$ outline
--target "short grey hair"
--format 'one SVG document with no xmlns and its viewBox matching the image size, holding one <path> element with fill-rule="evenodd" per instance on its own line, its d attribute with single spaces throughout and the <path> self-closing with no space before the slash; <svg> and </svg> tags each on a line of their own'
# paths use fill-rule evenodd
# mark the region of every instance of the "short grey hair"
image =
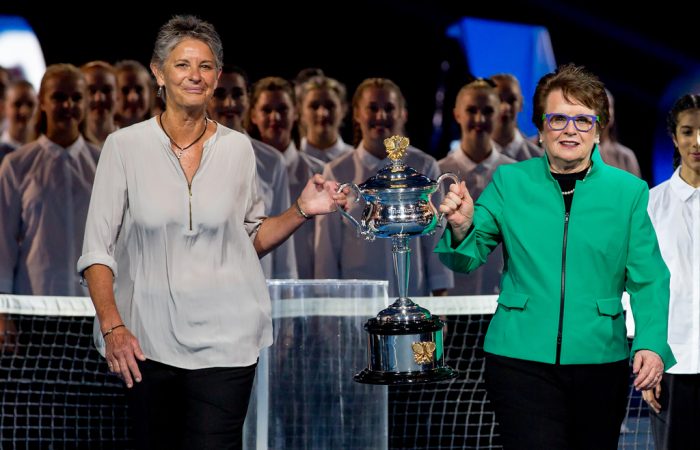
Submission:
<svg viewBox="0 0 700 450">
<path fill-rule="evenodd" d="M 162 69 L 163 64 L 175 46 L 176 46 L 183 40 L 188 38 L 200 40 L 208 45 L 214 55 L 217 69 L 220 69 L 223 65 L 223 46 L 220 37 L 212 24 L 196 17 L 191 15 L 176 15 L 161 27 L 158 33 L 152 54 L 151 63 Z"/>
</svg>

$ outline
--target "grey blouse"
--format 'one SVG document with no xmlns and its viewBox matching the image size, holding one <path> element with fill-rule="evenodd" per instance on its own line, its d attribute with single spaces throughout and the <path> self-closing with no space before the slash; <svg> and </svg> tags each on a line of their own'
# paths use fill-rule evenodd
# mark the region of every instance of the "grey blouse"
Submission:
<svg viewBox="0 0 700 450">
<path fill-rule="evenodd" d="M 205 142 L 200 166 L 189 188 L 178 160 L 170 149 L 169 141 L 154 118 L 112 133 L 105 142 L 97 169 L 88 215 L 82 254 L 76 267 L 80 273 L 93 264 L 106 264 L 114 273 L 116 302 L 123 321 L 137 338 L 147 358 L 174 366 L 189 369 L 246 366 L 255 363 L 260 349 L 272 343 L 271 307 L 263 273 L 252 242 L 264 217 L 264 204 L 256 189 L 256 161 L 249 139 L 244 135 L 219 125 L 215 134 Z M 104 344 L 96 320 L 95 337 L 97 348 L 104 354 Z"/>
</svg>

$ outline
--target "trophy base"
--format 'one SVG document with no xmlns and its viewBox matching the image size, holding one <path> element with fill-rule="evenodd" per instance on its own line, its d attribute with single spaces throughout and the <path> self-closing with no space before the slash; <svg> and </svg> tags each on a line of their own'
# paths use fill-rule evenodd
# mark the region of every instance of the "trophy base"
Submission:
<svg viewBox="0 0 700 450">
<path fill-rule="evenodd" d="M 458 372 L 447 366 L 428 371 L 416 372 L 383 372 L 366 369 L 357 374 L 353 377 L 355 381 L 364 384 L 387 385 L 406 385 L 438 382 L 448 380 L 457 377 Z"/>
</svg>

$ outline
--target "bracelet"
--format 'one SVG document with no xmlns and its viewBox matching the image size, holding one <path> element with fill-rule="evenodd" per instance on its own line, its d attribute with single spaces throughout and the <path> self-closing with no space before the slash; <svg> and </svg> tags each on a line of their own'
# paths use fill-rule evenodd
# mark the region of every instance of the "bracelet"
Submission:
<svg viewBox="0 0 700 450">
<path fill-rule="evenodd" d="M 121 327 L 125 327 L 125 325 L 124 324 L 120 324 L 115 326 L 114 326 L 103 333 L 103 339 L 105 338 L 112 333 L 113 333 L 114 330 L 119 328 Z"/>
<path fill-rule="evenodd" d="M 295 206 L 297 211 L 300 216 L 307 220 L 312 219 L 310 218 L 314 217 L 304 212 L 301 208 L 299 204 L 299 199 L 297 199 L 295 203 Z"/>
</svg>

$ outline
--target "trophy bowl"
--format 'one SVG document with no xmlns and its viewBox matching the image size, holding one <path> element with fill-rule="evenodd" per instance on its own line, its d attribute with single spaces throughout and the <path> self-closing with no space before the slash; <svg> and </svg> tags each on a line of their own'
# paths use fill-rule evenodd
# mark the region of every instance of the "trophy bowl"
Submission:
<svg viewBox="0 0 700 450">
<path fill-rule="evenodd" d="M 418 236 L 433 234 L 440 225 L 442 218 L 430 200 L 431 195 L 439 189 L 443 180 L 448 179 L 459 182 L 456 175 L 449 173 L 443 174 L 436 180 L 432 180 L 402 162 L 410 141 L 406 137 L 394 136 L 384 141 L 391 163 L 359 186 L 352 183 L 340 184 L 338 191 L 350 188 L 355 194 L 355 203 L 362 198 L 366 203 L 359 221 L 341 208 L 337 209 L 357 228 L 359 235 L 371 241 L 377 238 L 392 238 L 392 254 L 400 297 L 391 305 L 366 322 L 364 327 L 368 334 L 368 367 L 354 376 L 354 380 L 361 383 L 390 385 L 435 382 L 457 377 L 457 372 L 444 363 L 443 322 L 407 297 L 407 292 L 410 268 L 410 250 L 408 239 Z"/>
</svg>

